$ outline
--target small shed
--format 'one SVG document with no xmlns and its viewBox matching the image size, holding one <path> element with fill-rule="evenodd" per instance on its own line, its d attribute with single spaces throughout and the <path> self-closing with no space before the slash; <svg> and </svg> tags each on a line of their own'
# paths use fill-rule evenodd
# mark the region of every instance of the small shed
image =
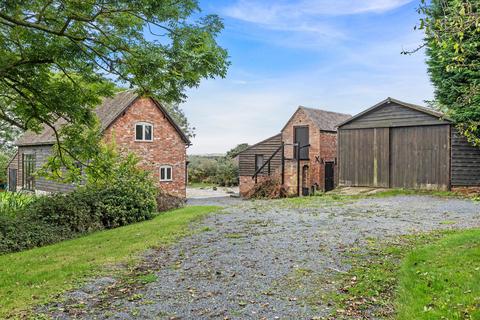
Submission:
<svg viewBox="0 0 480 320">
<path fill-rule="evenodd" d="M 472 146 L 463 136 L 458 133 L 452 122 L 441 113 L 428 108 L 404 102 L 391 98 L 387 99 L 364 111 L 339 125 L 338 136 L 339 186 L 353 186 L 399 188 L 443 190 L 447 190 L 464 187 L 468 188 L 480 186 L 480 148 Z"/>
</svg>

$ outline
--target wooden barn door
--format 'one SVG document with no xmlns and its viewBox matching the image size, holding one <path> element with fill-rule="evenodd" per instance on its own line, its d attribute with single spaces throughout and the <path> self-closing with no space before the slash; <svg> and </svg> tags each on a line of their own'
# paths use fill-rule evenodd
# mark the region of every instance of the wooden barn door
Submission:
<svg viewBox="0 0 480 320">
<path fill-rule="evenodd" d="M 391 128 L 390 153 L 391 162 L 390 171 L 390 187 L 397 188 L 430 189 L 447 190 L 449 185 L 449 128 L 446 124 L 439 126 L 427 126 L 409 127 Z"/>
</svg>

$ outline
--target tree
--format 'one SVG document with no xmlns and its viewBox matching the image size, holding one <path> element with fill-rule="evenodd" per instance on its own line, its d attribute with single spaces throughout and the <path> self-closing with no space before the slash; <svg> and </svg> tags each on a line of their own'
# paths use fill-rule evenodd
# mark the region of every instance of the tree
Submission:
<svg viewBox="0 0 480 320">
<path fill-rule="evenodd" d="M 457 123 L 459 128 L 473 144 L 480 145 L 480 13 L 480 0 L 423 0 L 418 12 L 423 15 L 420 21 L 420 29 L 425 30 L 425 41 L 428 69 L 431 80 L 435 88 L 435 101 L 441 109 Z"/>
<path fill-rule="evenodd" d="M 227 152 L 226 155 L 227 158 L 232 158 L 236 157 L 239 153 L 245 150 L 249 147 L 249 144 L 247 143 L 241 143 L 243 144 L 238 144 L 238 145 Z"/>
<path fill-rule="evenodd" d="M 188 126 L 178 104 L 186 99 L 185 88 L 198 86 L 202 78 L 225 76 L 228 67 L 227 52 L 216 43 L 215 39 L 224 26 L 217 15 L 207 15 L 194 20 L 200 10 L 197 0 L 84 0 L 49 0 L 27 1 L 0 0 L 0 120 L 23 130 L 41 131 L 45 125 L 55 130 L 61 157 L 81 158 L 80 150 L 73 151 L 62 146 L 63 142 L 73 138 L 72 133 L 82 132 L 95 126 L 96 120 L 92 111 L 100 102 L 102 97 L 112 95 L 118 85 L 136 88 L 142 94 L 153 96 L 171 106 L 186 129 Z M 63 130 L 58 131 L 54 124 L 60 119 L 66 122 Z"/>
</svg>

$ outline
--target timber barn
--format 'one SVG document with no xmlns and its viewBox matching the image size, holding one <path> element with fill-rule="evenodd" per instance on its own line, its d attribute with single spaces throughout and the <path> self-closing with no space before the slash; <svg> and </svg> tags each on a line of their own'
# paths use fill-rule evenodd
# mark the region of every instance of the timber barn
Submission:
<svg viewBox="0 0 480 320">
<path fill-rule="evenodd" d="M 437 111 L 394 99 L 389 98 L 340 124 L 338 128 L 338 142 L 339 186 L 354 186 L 443 190 L 470 188 L 478 188 L 480 184 L 480 148 L 472 146 L 467 139 L 458 133 L 452 121 Z"/>
</svg>

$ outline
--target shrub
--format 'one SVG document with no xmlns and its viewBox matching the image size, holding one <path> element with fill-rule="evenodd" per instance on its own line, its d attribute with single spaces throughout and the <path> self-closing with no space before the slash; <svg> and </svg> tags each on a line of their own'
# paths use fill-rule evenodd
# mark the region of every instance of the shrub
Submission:
<svg viewBox="0 0 480 320">
<path fill-rule="evenodd" d="M 245 198 L 250 199 L 263 199 L 261 198 L 269 199 L 282 198 L 287 196 L 287 191 L 284 186 L 282 186 L 280 182 L 276 179 L 271 177 L 265 177 L 258 182 L 254 186 L 245 196 Z"/>
<path fill-rule="evenodd" d="M 35 195 L 24 193 L 2 192 L 0 195 L 0 216 L 15 216 L 19 210 L 25 207 L 35 199 Z"/>
<path fill-rule="evenodd" d="M 28 220 L 54 226 L 58 226 L 67 230 L 73 235 L 86 233 L 102 229 L 101 217 L 98 211 L 93 209 L 99 200 L 94 193 L 79 189 L 67 194 L 56 194 L 49 196 L 40 197 L 34 202 L 26 208 L 23 214 Z"/>
<path fill-rule="evenodd" d="M 20 215 L 15 217 L 0 216 L 0 254 L 19 251 L 55 243 L 67 239 L 71 238 L 71 233 L 63 227 L 49 224 L 45 222 L 35 220 L 28 216 L 24 215 Z"/>
</svg>

